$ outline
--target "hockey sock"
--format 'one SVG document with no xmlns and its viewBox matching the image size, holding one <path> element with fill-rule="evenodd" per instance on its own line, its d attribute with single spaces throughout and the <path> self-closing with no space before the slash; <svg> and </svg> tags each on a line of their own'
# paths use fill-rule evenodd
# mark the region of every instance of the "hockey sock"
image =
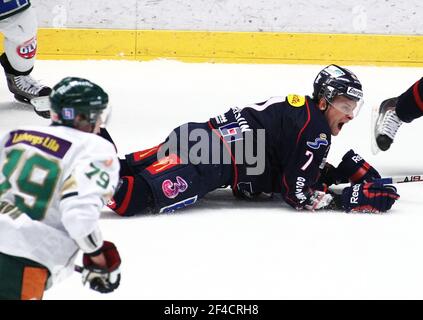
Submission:
<svg viewBox="0 0 423 320">
<path fill-rule="evenodd" d="M 0 63 L 3 67 L 5 71 L 5 73 L 10 74 L 17 76 L 24 75 L 24 76 L 28 75 L 32 72 L 33 68 L 33 67 L 27 71 L 23 72 L 18 71 L 12 67 L 5 53 L 3 53 L 0 57 Z"/>
</svg>

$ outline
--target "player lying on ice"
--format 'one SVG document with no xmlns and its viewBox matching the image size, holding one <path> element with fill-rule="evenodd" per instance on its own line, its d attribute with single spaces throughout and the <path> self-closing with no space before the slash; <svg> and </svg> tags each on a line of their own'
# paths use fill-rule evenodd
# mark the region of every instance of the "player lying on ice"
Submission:
<svg viewBox="0 0 423 320">
<path fill-rule="evenodd" d="M 315 79 L 313 97 L 290 95 L 286 98 L 274 97 L 264 102 L 247 106 L 241 109 L 233 108 L 223 114 L 203 123 L 189 123 L 175 129 L 161 145 L 126 155 L 126 159 L 121 159 L 120 184 L 109 207 L 121 216 L 129 216 L 146 212 L 170 212 L 192 204 L 209 192 L 221 187 L 230 185 L 236 197 L 254 200 L 261 194 L 281 193 L 284 200 L 295 209 L 333 209 L 351 212 L 386 212 L 399 197 L 394 186 L 370 182 L 375 178 L 380 178 L 379 173 L 352 150 L 348 151 L 337 168 L 325 163 L 333 135 L 338 135 L 344 125 L 356 116 L 362 104 L 362 87 L 360 82 L 350 70 L 331 64 L 322 70 Z M 330 184 L 350 181 L 352 185 L 342 189 L 342 194 L 336 195 L 326 192 Z M 111 141 L 107 131 L 103 131 L 102 136 Z"/>
</svg>

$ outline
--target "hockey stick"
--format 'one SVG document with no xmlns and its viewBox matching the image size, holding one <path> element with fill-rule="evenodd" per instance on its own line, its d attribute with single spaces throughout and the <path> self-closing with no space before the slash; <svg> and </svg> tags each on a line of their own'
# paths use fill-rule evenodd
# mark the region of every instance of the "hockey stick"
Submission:
<svg viewBox="0 0 423 320">
<path fill-rule="evenodd" d="M 375 182 L 385 184 L 407 183 L 410 182 L 423 182 L 423 175 L 404 175 L 402 176 L 395 176 L 382 178 L 373 180 L 372 182 Z"/>
<path fill-rule="evenodd" d="M 405 175 L 401 176 L 397 176 L 387 177 L 376 179 L 368 182 L 370 182 L 374 183 L 389 184 L 406 183 L 411 182 L 423 182 L 423 175 Z M 331 191 L 336 194 L 341 194 L 343 190 L 343 188 L 336 188 Z M 346 187 L 348 185 L 352 185 L 349 183 L 342 183 L 334 185 L 337 186 L 342 187 L 342 186 Z"/>
<path fill-rule="evenodd" d="M 407 182 L 423 182 L 423 175 L 401 175 L 399 176 L 386 177 L 377 179 L 375 179 L 367 182 L 386 184 L 409 183 Z M 342 185 L 351 184 L 349 183 L 340 183 L 339 186 Z"/>
</svg>

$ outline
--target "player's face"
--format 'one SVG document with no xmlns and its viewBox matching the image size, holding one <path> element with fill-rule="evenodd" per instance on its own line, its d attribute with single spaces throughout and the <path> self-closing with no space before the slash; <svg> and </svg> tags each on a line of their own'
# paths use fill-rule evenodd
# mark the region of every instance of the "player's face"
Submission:
<svg viewBox="0 0 423 320">
<path fill-rule="evenodd" d="M 354 111 L 358 103 L 343 96 L 338 96 L 333 99 L 334 100 L 330 103 L 326 101 L 327 105 L 327 109 L 325 115 L 333 136 L 338 135 L 344 125 L 348 122 L 354 118 Z"/>
</svg>

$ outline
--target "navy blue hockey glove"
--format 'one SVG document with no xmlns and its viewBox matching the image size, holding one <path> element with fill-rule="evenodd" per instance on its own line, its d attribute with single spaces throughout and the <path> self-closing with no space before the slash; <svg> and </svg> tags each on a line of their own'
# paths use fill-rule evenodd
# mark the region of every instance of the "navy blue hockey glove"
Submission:
<svg viewBox="0 0 423 320">
<path fill-rule="evenodd" d="M 121 259 L 118 251 L 116 247 L 112 242 L 104 241 L 101 251 L 104 255 L 107 263 L 107 269 L 100 268 L 93 264 L 89 254 L 83 254 L 83 260 L 82 281 L 84 285 L 88 282 L 90 284 L 90 288 L 101 293 L 109 293 L 115 290 L 120 284 L 121 275 L 119 267 L 121 263 Z"/>
<path fill-rule="evenodd" d="M 365 161 L 360 155 L 356 153 L 352 150 L 349 150 L 343 157 L 341 162 L 336 169 L 338 177 L 338 180 L 348 180 L 345 182 L 359 183 L 368 182 L 381 177 L 377 170 Z"/>
<path fill-rule="evenodd" d="M 321 170 L 321 174 L 318 183 L 320 184 L 324 184 L 327 186 L 334 184 L 346 183 L 350 182 L 355 183 L 359 183 L 368 182 L 381 177 L 377 170 L 369 164 L 359 155 L 352 150 L 349 150 L 343 157 L 341 162 L 336 169 L 332 164 L 326 163 L 324 168 Z"/>
<path fill-rule="evenodd" d="M 344 209 L 348 212 L 361 212 L 376 213 L 388 211 L 394 203 L 400 197 L 395 187 L 391 185 L 384 185 L 380 183 L 363 183 L 361 184 L 356 184 L 346 188 L 343 190 L 341 200 L 343 209 Z"/>
</svg>

